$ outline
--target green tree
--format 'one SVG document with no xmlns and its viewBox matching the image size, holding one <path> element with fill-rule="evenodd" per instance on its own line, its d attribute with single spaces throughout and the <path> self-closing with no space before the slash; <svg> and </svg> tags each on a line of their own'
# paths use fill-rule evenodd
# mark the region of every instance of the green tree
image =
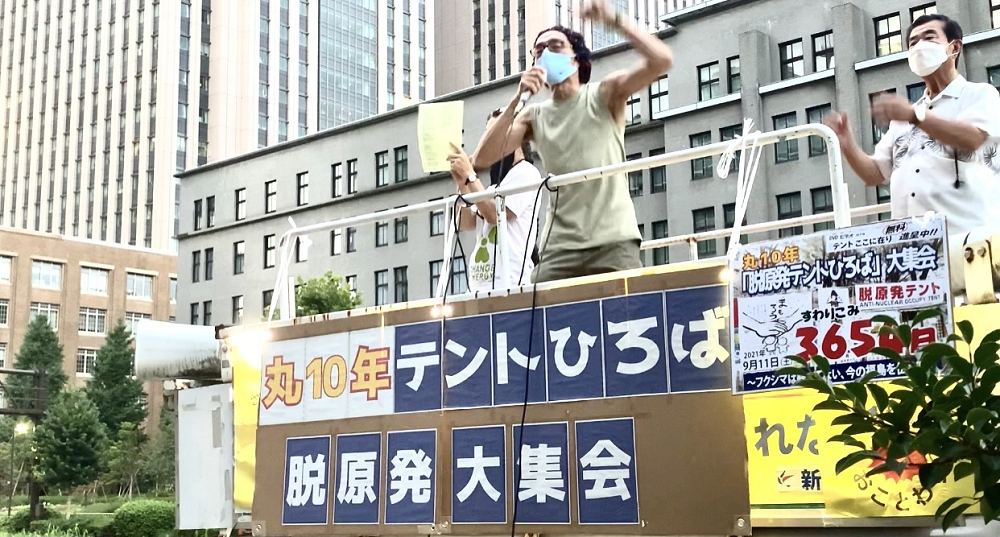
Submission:
<svg viewBox="0 0 1000 537">
<path fill-rule="evenodd" d="M 45 415 L 35 432 L 38 465 L 36 473 L 46 485 L 59 488 L 71 488 L 95 481 L 98 477 L 101 464 L 101 456 L 107 441 L 104 425 L 100 421 L 98 410 L 82 391 L 64 391 L 57 396 L 49 406 Z"/>
<path fill-rule="evenodd" d="M 150 441 L 146 450 L 148 454 L 143 460 L 144 464 L 141 473 L 144 482 L 157 491 L 164 490 L 170 491 L 174 489 L 176 462 L 175 454 L 176 430 L 176 412 L 165 405 L 161 408 L 158 432 Z"/>
<path fill-rule="evenodd" d="M 141 424 L 147 416 L 143 386 L 134 376 L 134 351 L 130 343 L 130 335 L 123 321 L 119 320 L 106 337 L 104 345 L 99 349 L 92 371 L 93 378 L 86 387 L 86 395 L 98 409 L 101 421 L 106 427 L 109 437 L 114 438 L 123 423 Z"/>
<path fill-rule="evenodd" d="M 146 468 L 146 460 L 150 455 L 146 448 L 148 439 L 142 430 L 132 423 L 125 422 L 119 424 L 119 429 L 113 442 L 107 451 L 104 458 L 107 468 L 103 481 L 107 484 L 117 486 L 120 494 L 126 495 L 130 499 L 136 494 L 140 493 L 139 486 L 140 473 Z"/>
<path fill-rule="evenodd" d="M 47 386 L 47 396 L 50 401 L 60 393 L 68 381 L 68 377 L 63 369 L 63 346 L 59 341 L 57 335 L 44 316 L 35 316 L 31 320 L 15 360 L 14 369 L 41 371 L 46 374 Z M 19 409 L 38 409 L 40 394 L 34 377 L 23 375 L 8 375 L 5 384 L 12 406 Z"/>
<path fill-rule="evenodd" d="M 360 293 L 351 290 L 344 279 L 328 271 L 322 276 L 305 281 L 300 276 L 297 280 L 296 293 L 296 317 L 301 317 L 334 312 L 348 310 L 358 307 L 363 302 Z M 270 306 L 265 304 L 265 320 Z M 278 315 L 277 309 L 274 315 Z"/>
<path fill-rule="evenodd" d="M 872 352 L 892 360 L 904 376 L 892 382 L 892 391 L 873 381 L 874 374 L 870 373 L 857 381 L 833 385 L 830 381 L 830 361 L 824 356 L 813 356 L 809 362 L 796 356 L 788 358 L 798 364 L 778 372 L 799 377 L 798 386 L 814 390 L 827 397 L 814 408 L 838 412 L 832 424 L 846 426 L 842 433 L 830 439 L 856 449 L 837 462 L 836 471 L 840 473 L 861 462 L 874 463 L 867 475 L 889 472 L 901 473 L 907 467 L 918 466 L 920 485 L 929 490 L 952 476 L 956 480 L 972 476 L 975 490 L 973 497 L 951 497 L 941 504 L 936 513 L 945 530 L 966 510 L 978 504 L 985 521 L 1000 520 L 1000 389 L 1000 329 L 992 331 L 977 342 L 971 322 L 958 322 L 959 333 L 949 337 L 949 342 L 962 342 L 969 355 L 960 354 L 956 347 L 946 343 L 931 343 L 915 353 L 909 352 L 917 332 L 942 316 L 940 310 L 921 311 L 911 322 L 898 324 L 892 317 L 874 316 L 873 323 L 882 325 L 881 332 L 897 348 L 876 348 Z"/>
</svg>

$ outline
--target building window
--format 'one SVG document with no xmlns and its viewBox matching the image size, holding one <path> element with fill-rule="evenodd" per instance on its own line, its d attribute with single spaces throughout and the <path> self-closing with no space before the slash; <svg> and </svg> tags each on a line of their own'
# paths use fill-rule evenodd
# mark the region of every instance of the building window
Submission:
<svg viewBox="0 0 1000 537">
<path fill-rule="evenodd" d="M 720 129 L 720 137 L 721 141 L 730 141 L 735 140 L 738 136 L 742 135 L 742 125 L 733 125 Z M 742 151 L 736 151 L 733 159 L 732 159 L 727 173 L 732 174 L 730 173 L 738 172 L 739 168 L 739 161 L 741 157 Z"/>
<path fill-rule="evenodd" d="M 662 165 L 650 168 L 651 189 L 651 193 L 656 193 L 665 192 L 667 187 L 666 166 Z M 650 157 L 655 156 L 662 155 L 666 152 L 664 148 L 650 150 Z"/>
<path fill-rule="evenodd" d="M 0 299 L 0 326 L 5 326 L 8 324 L 9 308 L 9 299 Z"/>
<path fill-rule="evenodd" d="M 658 119 L 664 116 L 669 108 L 669 80 L 668 75 L 664 75 L 652 83 L 649 90 L 650 104 L 650 115 L 652 119 Z"/>
<path fill-rule="evenodd" d="M 398 303 L 408 302 L 408 288 L 407 267 L 398 267 L 394 269 L 394 302 Z"/>
<path fill-rule="evenodd" d="M 455 257 L 452 261 L 451 290 L 452 294 L 458 295 L 466 293 L 468 290 L 468 284 L 466 263 L 464 258 L 460 257 Z"/>
<path fill-rule="evenodd" d="M 1000 65 L 987 68 L 987 81 L 1000 91 Z M 3 259 L 0 257 L 0 281 L 3 281 Z M 1000 14 L 1000 7 L 994 13 L 995 18 L 999 12 Z M 9 257 L 8 260 L 8 277 L 7 281 L 9 281 Z M 1000 5 L 1000 0 L 994 0 L 999 7 Z"/>
<path fill-rule="evenodd" d="M 267 313 L 271 305 L 274 295 L 273 289 L 269 289 L 262 292 L 262 297 L 263 313 Z"/>
<path fill-rule="evenodd" d="M 807 123 L 812 124 L 821 124 L 825 116 L 831 112 L 832 108 L 831 104 L 827 104 L 811 108 L 806 110 L 807 118 Z M 825 142 L 822 137 L 816 136 L 810 136 L 808 140 L 809 152 L 809 157 L 824 155 L 828 152 Z"/>
<path fill-rule="evenodd" d="M 440 282 L 441 273 L 443 268 L 443 259 L 429 262 L 430 283 L 429 290 L 430 288 L 429 297 L 435 297 L 436 295 L 438 286 Z"/>
<path fill-rule="evenodd" d="M 331 166 L 331 192 L 333 199 L 342 196 L 342 163 L 336 163 Z"/>
<path fill-rule="evenodd" d="M 803 44 L 801 39 L 785 43 L 779 45 L 781 73 L 781 80 L 790 79 L 804 75 L 804 65 Z"/>
<path fill-rule="evenodd" d="M 61 278 L 62 264 L 36 260 L 32 262 L 32 287 L 44 289 L 53 289 L 57 290 L 61 288 Z"/>
<path fill-rule="evenodd" d="M 276 211 L 277 195 L 276 186 L 276 180 L 270 180 L 265 183 L 265 212 L 267 215 Z"/>
<path fill-rule="evenodd" d="M 152 300 L 153 296 L 153 276 L 143 274 L 127 273 L 127 298 Z"/>
<path fill-rule="evenodd" d="M 331 230 L 331 256 L 341 255 L 343 248 L 343 230 L 339 229 Z"/>
<path fill-rule="evenodd" d="M 8 256 L 0 256 L 0 282 L 5 283 L 10 283 L 11 281 L 12 258 Z"/>
<path fill-rule="evenodd" d="M 239 241 L 234 243 L 233 248 L 233 275 L 244 274 L 245 252 L 245 241 Z"/>
<path fill-rule="evenodd" d="M 171 303 L 176 303 L 177 299 L 177 278 L 170 278 L 169 287 L 169 297 Z"/>
<path fill-rule="evenodd" d="M 628 172 L 628 179 L 630 196 L 634 198 L 639 197 L 643 195 L 643 174 L 642 170 Z M 633 154 L 627 156 L 627 160 L 636 160 L 641 158 L 642 154 Z"/>
<path fill-rule="evenodd" d="M 812 36 L 813 48 L 814 72 L 820 72 L 835 68 L 835 63 L 833 37 L 833 31 L 828 31 Z"/>
<path fill-rule="evenodd" d="M 728 93 L 732 94 L 741 92 L 741 76 L 740 59 L 738 55 L 727 59 L 728 83 Z"/>
<path fill-rule="evenodd" d="M 352 293 L 357 293 L 357 275 L 349 275 L 345 277 L 345 281 L 348 288 Z"/>
<path fill-rule="evenodd" d="M 1000 29 L 1000 0 L 991 0 L 991 11 L 992 27 L 996 29 Z M 1000 84 L 993 84 L 996 86 Z"/>
<path fill-rule="evenodd" d="M 735 225 L 735 204 L 733 203 L 723 205 L 724 219 L 724 227 L 727 229 L 732 229 Z M 741 234 L 739 243 L 744 244 L 748 244 L 748 236 L 745 234 Z M 730 238 L 725 238 L 725 248 L 728 253 L 730 243 Z M 747 221 L 744 215 L 742 225 L 746 225 Z"/>
<path fill-rule="evenodd" d="M 878 57 L 885 56 L 903 51 L 903 43 L 900 17 L 898 13 L 894 13 L 875 19 L 876 49 L 876 54 Z"/>
<path fill-rule="evenodd" d="M 938 13 L 936 5 L 934 2 L 930 3 L 911 8 L 910 11 L 911 18 L 911 22 L 922 16 L 934 14 Z M 995 2 L 997 0 L 992 0 Z"/>
<path fill-rule="evenodd" d="M 668 221 L 666 220 L 652 222 L 652 239 L 654 240 L 666 238 L 669 236 L 668 231 Z M 653 264 L 657 266 L 669 263 L 669 249 L 666 247 L 658 247 L 653 250 Z"/>
<path fill-rule="evenodd" d="M 205 251 L 205 281 L 211 281 L 214 276 L 214 248 L 207 248 Z"/>
<path fill-rule="evenodd" d="M 388 303 L 388 270 L 382 270 L 374 272 L 375 280 L 375 305 L 384 305 Z"/>
<path fill-rule="evenodd" d="M 798 139 L 791 139 L 782 141 L 775 144 L 776 163 L 783 163 L 798 160 Z M 796 112 L 774 116 L 773 121 L 775 130 L 785 129 L 796 125 Z"/>
<path fill-rule="evenodd" d="M 103 295 L 107 295 L 108 285 L 110 270 L 88 267 L 81 267 L 81 293 L 86 294 Z"/>
<path fill-rule="evenodd" d="M 0 367 L 7 367 L 6 354 L 6 350 L 7 350 L 5 342 L 0 342 Z"/>
<path fill-rule="evenodd" d="M 357 178 L 358 174 L 357 159 L 347 160 L 348 184 L 348 194 L 352 194 L 357 192 Z"/>
<path fill-rule="evenodd" d="M 244 308 L 244 299 L 242 295 L 232 297 L 232 324 L 237 325 L 241 324 L 243 320 Z"/>
<path fill-rule="evenodd" d="M 698 233 L 715 230 L 715 211 L 714 207 L 698 209 L 693 211 L 693 229 L 694 233 Z M 698 242 L 697 249 L 699 258 L 703 258 L 715 256 L 717 252 L 717 242 L 714 238 Z"/>
<path fill-rule="evenodd" d="M 76 362 L 76 373 L 81 376 L 91 376 L 97 357 L 98 349 L 88 349 L 80 348 L 78 350 Z"/>
<path fill-rule="evenodd" d="M 407 181 L 408 177 L 408 147 L 405 146 L 394 148 L 395 172 L 395 182 L 399 183 Z"/>
<path fill-rule="evenodd" d="M 59 306 L 56 304 L 32 302 L 30 308 L 30 316 L 32 319 L 38 316 L 45 317 L 50 326 L 53 330 L 58 330 Z"/>
<path fill-rule="evenodd" d="M 907 96 L 910 103 L 914 104 L 922 98 L 926 90 L 926 84 L 921 82 L 907 86 Z"/>
<path fill-rule="evenodd" d="M 713 161 L 713 157 L 709 156 L 691 160 L 692 172 L 692 180 L 710 178 L 712 175 Z M 712 144 L 710 132 L 704 132 L 690 136 L 691 148 Z"/>
<path fill-rule="evenodd" d="M 234 212 L 236 221 L 240 221 L 246 219 L 246 188 L 235 189 L 234 195 L 235 201 L 235 207 Z"/>
<path fill-rule="evenodd" d="M 347 230 L 347 239 L 346 250 L 348 253 L 356 251 L 356 228 L 350 227 Z"/>
<path fill-rule="evenodd" d="M 305 237 L 296 237 L 294 250 L 295 262 L 299 263 L 308 261 L 308 244 L 304 242 Z"/>
<path fill-rule="evenodd" d="M 394 227 L 395 243 L 405 243 L 408 239 L 408 217 L 400 217 L 395 219 Z"/>
<path fill-rule="evenodd" d="M 626 103 L 627 107 L 626 114 L 626 126 L 636 125 L 641 123 L 641 113 L 640 94 L 636 93 L 629 97 Z"/>
<path fill-rule="evenodd" d="M 275 235 L 271 234 L 264 237 L 264 269 L 275 267 L 275 262 L 276 252 Z"/>
<path fill-rule="evenodd" d="M 430 212 L 430 236 L 436 236 L 443 235 L 444 231 L 444 210 L 438 210 Z"/>
<path fill-rule="evenodd" d="M 833 211 L 832 189 L 828 185 L 827 187 L 816 188 L 811 190 L 812 208 L 812 214 L 816 214 L 829 213 Z M 834 228 L 834 221 L 828 221 L 814 224 L 814 231 L 822 231 Z"/>
<path fill-rule="evenodd" d="M 206 199 L 206 225 L 209 229 L 215 226 L 215 196 L 208 196 Z"/>
<path fill-rule="evenodd" d="M 710 64 L 697 67 L 699 84 L 700 101 L 707 101 L 721 96 L 719 64 L 718 61 Z"/>
<path fill-rule="evenodd" d="M 383 247 L 388 245 L 388 222 L 378 222 L 375 227 L 376 235 L 376 247 Z"/>
<path fill-rule="evenodd" d="M 297 206 L 303 206 L 309 203 L 309 172 L 298 173 L 296 177 L 297 191 Z"/>
<path fill-rule="evenodd" d="M 126 312 L 125 315 L 124 320 L 127 330 L 132 334 L 136 334 L 139 322 L 144 319 L 152 319 L 151 315 L 142 313 L 132 312 Z"/>
<path fill-rule="evenodd" d="M 388 151 L 384 151 L 376 154 L 375 156 L 376 178 L 376 187 L 388 186 Z"/>
<path fill-rule="evenodd" d="M 107 311 L 102 309 L 90 308 L 80 308 L 79 317 L 79 332 L 83 333 L 98 334 L 106 334 L 106 323 Z"/>
<path fill-rule="evenodd" d="M 791 192 L 793 193 L 782 194 L 777 196 L 778 214 L 778 219 L 781 220 L 802 217 L 801 192 Z M 796 226 L 779 230 L 779 237 L 781 238 L 803 234 L 803 226 Z"/>
<path fill-rule="evenodd" d="M 202 304 L 203 325 L 208 326 L 212 326 L 212 308 L 213 304 L 212 301 L 204 301 Z"/>
<path fill-rule="evenodd" d="M 193 218 L 194 222 L 193 227 L 194 231 L 198 231 L 202 228 L 203 206 L 203 201 L 199 199 L 194 201 L 194 213 Z"/>
</svg>

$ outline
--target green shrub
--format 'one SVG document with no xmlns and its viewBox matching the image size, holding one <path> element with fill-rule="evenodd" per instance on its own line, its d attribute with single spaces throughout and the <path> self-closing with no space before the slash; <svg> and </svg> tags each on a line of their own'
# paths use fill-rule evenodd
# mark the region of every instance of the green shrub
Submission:
<svg viewBox="0 0 1000 537">
<path fill-rule="evenodd" d="M 17 510 L 13 511 L 11 516 L 4 521 L 3 525 L 3 529 L 10 532 L 25 532 L 29 530 L 31 522 L 30 517 L 30 510 L 26 506 Z M 43 507 L 42 518 L 43 520 L 49 517 L 50 512 Z"/>
<path fill-rule="evenodd" d="M 124 504 L 116 510 L 110 528 L 116 537 L 155 537 L 174 533 L 175 521 L 175 505 L 171 502 L 155 500 L 136 500 Z"/>
<path fill-rule="evenodd" d="M 30 524 L 31 531 L 40 535 L 55 535 L 101 537 L 107 534 L 107 529 L 113 519 L 107 516 L 102 517 L 86 516 L 72 516 L 68 518 L 62 517 L 36 521 Z"/>
</svg>

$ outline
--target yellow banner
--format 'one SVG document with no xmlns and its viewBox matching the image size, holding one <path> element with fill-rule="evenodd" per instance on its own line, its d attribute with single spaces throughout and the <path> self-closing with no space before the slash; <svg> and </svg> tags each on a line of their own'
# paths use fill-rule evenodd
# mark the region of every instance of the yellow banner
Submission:
<svg viewBox="0 0 1000 537">
<path fill-rule="evenodd" d="M 825 398 L 810 390 L 792 390 L 744 396 L 745 428 L 749 458 L 750 502 L 755 510 L 778 509 L 825 509 L 825 516 L 844 517 L 887 517 L 932 516 L 943 501 L 955 495 L 972 495 L 972 481 L 969 477 L 956 484 L 949 480 L 928 491 L 921 487 L 915 464 L 900 474 L 882 474 L 864 477 L 873 464 L 861 462 L 837 476 L 835 469 L 836 461 L 857 448 L 826 441 L 843 430 L 843 426 L 833 426 L 830 421 L 840 414 L 835 411 L 814 411 L 813 406 Z M 923 459 L 919 454 L 912 454 L 910 460 L 918 465 Z M 892 392 L 892 386 L 883 384 L 887 391 Z"/>
<path fill-rule="evenodd" d="M 234 494 L 234 505 L 237 511 L 250 512 L 253 502 L 255 479 L 256 437 L 260 391 L 260 343 L 240 344 L 235 345 L 230 342 L 233 376 L 234 408 L 234 457 L 235 461 Z"/>
</svg>

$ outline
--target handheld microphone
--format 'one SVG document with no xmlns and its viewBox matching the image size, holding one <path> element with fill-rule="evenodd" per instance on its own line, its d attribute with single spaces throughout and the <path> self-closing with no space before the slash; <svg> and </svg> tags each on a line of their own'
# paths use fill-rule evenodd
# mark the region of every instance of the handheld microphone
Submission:
<svg viewBox="0 0 1000 537">
<path fill-rule="evenodd" d="M 515 109 L 515 113 L 519 112 L 525 106 L 527 102 L 533 95 L 532 93 L 528 92 L 522 92 L 520 96 L 519 102 Z"/>
</svg>

